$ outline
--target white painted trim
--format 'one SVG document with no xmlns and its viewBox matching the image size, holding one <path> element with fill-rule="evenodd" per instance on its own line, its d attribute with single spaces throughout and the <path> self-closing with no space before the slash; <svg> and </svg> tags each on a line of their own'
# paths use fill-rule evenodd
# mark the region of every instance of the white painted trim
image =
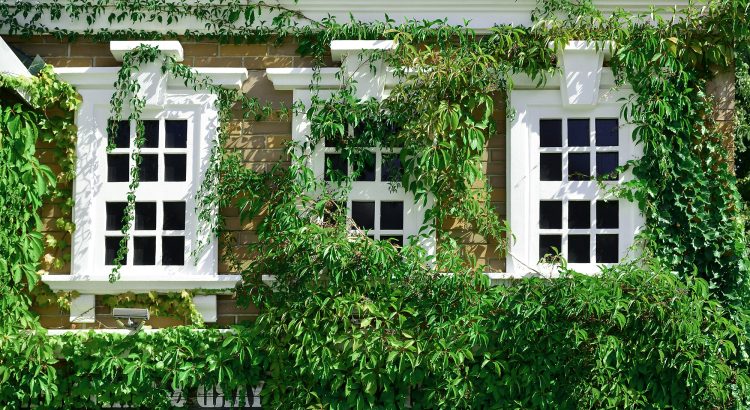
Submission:
<svg viewBox="0 0 750 410">
<path fill-rule="evenodd" d="M 362 22 L 383 22 L 386 15 L 397 23 L 401 23 L 412 20 L 423 21 L 432 21 L 446 19 L 449 25 L 465 25 L 482 33 L 487 33 L 493 26 L 506 24 L 528 26 L 532 26 L 531 13 L 537 5 L 537 1 L 529 0 L 472 0 L 459 2 L 451 0 L 381 0 L 376 2 L 365 0 L 354 0 L 345 2 L 338 0 L 309 0 L 297 2 L 293 0 L 279 0 L 278 4 L 299 11 L 308 18 L 318 21 L 325 19 L 334 18 L 341 23 L 349 22 L 350 16 Z M 66 18 L 52 21 L 48 14 L 41 17 L 39 22 L 50 27 L 62 27 L 72 32 L 84 32 L 88 30 L 146 30 L 164 33 L 170 31 L 181 33 L 187 31 L 211 34 L 215 29 L 194 18 L 186 17 L 168 25 L 150 21 L 134 23 L 128 20 L 120 22 L 109 22 L 107 18 L 114 8 L 111 2 L 90 25 L 83 21 L 73 20 Z M 638 0 L 595 0 L 594 5 L 606 16 L 621 8 L 636 14 L 651 13 L 651 8 L 663 9 L 657 13 L 668 19 L 671 15 L 673 6 L 682 9 L 689 5 L 689 0 L 658 0 L 649 2 Z M 277 14 L 265 11 L 259 20 L 270 21 Z M 241 16 L 234 26 L 243 27 L 246 23 Z M 186 3 L 207 3 L 212 0 L 191 0 Z M 298 19 L 296 23 L 303 26 L 309 24 L 308 20 Z M 19 18 L 21 24 L 30 22 L 33 13 L 26 20 Z M 697 8 L 705 4 L 705 0 L 696 3 Z M 42 2 L 53 2 L 50 0 L 38 0 Z"/>
<path fill-rule="evenodd" d="M 205 323 L 214 323 L 218 320 L 217 307 L 217 299 L 216 295 L 195 295 L 193 298 L 193 303 L 196 309 L 201 315 Z"/>
<path fill-rule="evenodd" d="M 74 85 L 78 90 L 112 88 L 117 78 L 119 67 L 55 67 L 54 71 L 61 80 Z M 244 68 L 230 68 L 196 67 L 192 69 L 195 73 L 209 77 L 214 84 L 230 89 L 240 89 L 245 80 L 248 78 L 248 71 Z M 167 80 L 167 88 L 174 90 L 193 90 L 185 85 L 183 80 L 169 77 Z"/>
<path fill-rule="evenodd" d="M 620 116 L 621 108 L 630 95 L 629 90 L 608 90 L 599 94 L 598 102 L 594 108 L 584 110 L 563 106 L 561 93 L 557 90 L 512 90 L 510 94 L 510 105 L 516 116 L 508 123 L 507 138 L 507 187 L 508 219 L 514 239 L 511 243 L 506 263 L 508 272 L 501 279 L 534 276 L 556 277 L 559 273 L 555 267 L 537 264 L 538 236 L 538 200 L 552 200 L 576 199 L 595 200 L 608 198 L 595 181 L 568 183 L 539 181 L 538 123 L 540 118 L 573 118 L 580 117 L 593 118 L 597 117 L 620 118 L 620 144 L 618 148 L 620 165 L 640 155 L 640 150 L 632 141 L 633 124 L 625 124 Z M 644 223 L 636 204 L 620 199 L 619 253 L 619 260 L 630 259 L 637 256 L 630 248 L 639 229 Z M 599 263 L 580 264 L 570 263 L 569 267 L 580 272 L 592 274 L 599 272 Z M 620 183 L 633 177 L 629 172 L 619 176 Z M 607 186 L 615 182 L 605 182 Z"/>
<path fill-rule="evenodd" d="M 80 295 L 72 299 L 70 305 L 70 317 L 69 319 L 71 323 L 95 323 L 95 296 L 92 294 L 87 294 L 83 295 Z"/>
<path fill-rule="evenodd" d="M 267 68 L 266 71 L 267 78 L 273 83 L 275 90 L 292 90 L 309 88 L 313 83 L 315 71 L 313 68 Z M 342 83 L 340 79 L 335 76 L 342 71 L 338 68 L 332 67 L 324 67 L 319 70 L 320 77 L 316 85 L 322 89 L 339 88 Z"/>
<path fill-rule="evenodd" d="M 365 51 L 370 51 L 379 50 L 383 51 L 388 50 L 392 50 L 396 48 L 396 43 L 391 40 L 333 40 L 330 45 L 332 60 L 338 62 L 343 61 L 347 56 Z"/>
<path fill-rule="evenodd" d="M 27 78 L 32 76 L 31 75 L 27 68 L 20 60 L 17 56 L 4 40 L 0 36 L 0 73 L 13 75 Z"/>
<path fill-rule="evenodd" d="M 42 280 L 55 292 L 63 291 L 65 292 L 76 291 L 81 294 L 100 295 L 107 295 L 128 292 L 140 293 L 153 292 L 162 293 L 177 292 L 188 289 L 195 290 L 199 289 L 217 291 L 226 290 L 228 294 L 241 280 L 241 275 L 216 275 L 212 277 L 178 277 L 154 273 L 147 278 L 124 276 L 115 283 L 110 283 L 107 278 L 94 278 L 83 275 L 43 275 Z"/>
<path fill-rule="evenodd" d="M 124 55 L 141 45 L 146 45 L 158 48 L 163 54 L 171 57 L 180 62 L 184 60 L 184 54 L 182 46 L 179 41 L 139 41 L 110 41 L 110 50 L 116 61 L 123 61 Z"/>
</svg>

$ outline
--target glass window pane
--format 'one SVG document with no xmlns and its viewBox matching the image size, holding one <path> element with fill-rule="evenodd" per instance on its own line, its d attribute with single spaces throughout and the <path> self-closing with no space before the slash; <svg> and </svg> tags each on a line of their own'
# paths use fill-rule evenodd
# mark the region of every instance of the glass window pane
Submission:
<svg viewBox="0 0 750 410">
<path fill-rule="evenodd" d="M 573 263 L 590 263 L 590 235 L 568 235 L 568 262 Z"/>
<path fill-rule="evenodd" d="M 158 181 L 158 154 L 145 154 L 141 155 L 140 174 L 140 182 L 151 182 Z"/>
<path fill-rule="evenodd" d="M 159 144 L 159 120 L 143 120 L 144 130 L 144 139 L 145 139 L 143 147 L 146 148 L 158 148 Z"/>
<path fill-rule="evenodd" d="M 163 230 L 185 230 L 185 210 L 186 212 L 185 202 L 163 202 Z"/>
<path fill-rule="evenodd" d="M 596 262 L 601 263 L 617 263 L 619 259 L 618 250 L 618 234 L 596 234 Z"/>
<path fill-rule="evenodd" d="M 165 148 L 187 148 L 187 120 L 165 120 Z"/>
<path fill-rule="evenodd" d="M 540 147 L 562 147 L 562 119 L 542 119 L 540 122 Z"/>
<path fill-rule="evenodd" d="M 106 230 L 121 230 L 123 225 L 122 222 L 125 211 L 127 204 L 126 202 L 106 202 Z"/>
<path fill-rule="evenodd" d="M 540 214 L 539 227 L 542 229 L 562 229 L 562 201 L 540 201 L 539 208 L 539 216 Z"/>
<path fill-rule="evenodd" d="M 352 201 L 352 218 L 354 222 L 359 229 L 367 230 L 374 229 L 375 215 L 375 201 L 369 201 L 363 202 L 357 201 Z"/>
<path fill-rule="evenodd" d="M 155 255 L 156 237 L 134 237 L 134 265 L 155 265 Z"/>
<path fill-rule="evenodd" d="M 568 146 L 590 146 L 590 123 L 589 119 L 568 119 Z"/>
<path fill-rule="evenodd" d="M 116 256 L 120 245 L 120 240 L 124 237 L 120 236 L 115 236 L 111 237 L 107 236 L 109 237 L 105 237 L 105 265 L 114 265 Z M 127 255 L 122 259 L 122 266 L 127 264 Z"/>
<path fill-rule="evenodd" d="M 129 154 L 107 154 L 107 182 L 128 182 L 129 178 Z"/>
<path fill-rule="evenodd" d="M 590 153 L 569 153 L 568 174 L 568 179 L 571 181 L 587 181 L 591 179 L 590 168 Z"/>
<path fill-rule="evenodd" d="M 553 257 L 560 252 L 561 248 L 561 235 L 539 235 L 539 259 L 547 259 Z"/>
<path fill-rule="evenodd" d="M 156 202 L 137 202 L 135 205 L 135 229 L 140 230 L 156 230 Z"/>
<path fill-rule="evenodd" d="M 114 143 L 116 148 L 129 148 L 130 144 L 130 122 L 127 120 L 116 121 L 118 125 L 116 134 L 114 137 Z"/>
<path fill-rule="evenodd" d="M 403 229 L 404 210 L 402 201 L 383 201 L 381 204 L 381 209 L 380 230 L 398 230 Z"/>
<path fill-rule="evenodd" d="M 597 153 L 596 156 L 597 176 L 601 177 L 605 180 L 617 180 L 618 176 L 616 172 L 614 172 L 618 166 L 618 152 L 612 153 Z"/>
<path fill-rule="evenodd" d="M 339 181 L 344 179 L 348 174 L 348 165 L 346 159 L 340 154 L 325 154 L 325 173 L 324 177 L 325 181 Z"/>
<path fill-rule="evenodd" d="M 381 235 L 381 240 L 387 241 L 394 245 L 399 247 L 403 247 L 403 236 L 399 235 L 383 235 L 382 237 Z"/>
<path fill-rule="evenodd" d="M 562 154 L 556 153 L 542 153 L 540 156 L 540 181 L 562 181 Z"/>
<path fill-rule="evenodd" d="M 361 156 L 357 158 L 359 161 L 353 164 L 353 171 L 358 174 L 357 181 L 375 181 L 376 155 L 375 153 L 369 151 L 365 151 Z"/>
<path fill-rule="evenodd" d="M 573 229 L 586 229 L 591 227 L 590 208 L 590 201 L 570 201 L 568 204 L 568 228 Z"/>
<path fill-rule="evenodd" d="M 618 119 L 595 119 L 596 137 L 596 146 L 619 146 L 619 130 Z"/>
<path fill-rule="evenodd" d="M 597 201 L 596 206 L 596 224 L 598 229 L 604 229 L 619 228 L 619 202 L 615 200 L 616 201 Z"/>
<path fill-rule="evenodd" d="M 401 181 L 402 175 L 402 167 L 399 155 L 397 154 L 383 154 L 382 156 L 381 181 L 388 182 L 396 182 Z"/>
<path fill-rule="evenodd" d="M 186 181 L 186 154 L 165 154 L 164 157 L 165 165 L 165 170 L 164 181 Z"/>
<path fill-rule="evenodd" d="M 165 236 L 162 239 L 162 265 L 184 265 L 185 247 L 185 238 L 182 236 L 173 237 Z"/>
</svg>

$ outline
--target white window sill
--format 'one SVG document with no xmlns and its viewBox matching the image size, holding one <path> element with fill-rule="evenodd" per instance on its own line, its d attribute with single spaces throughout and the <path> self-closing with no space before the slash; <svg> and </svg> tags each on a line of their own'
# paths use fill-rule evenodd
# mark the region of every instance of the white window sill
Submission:
<svg viewBox="0 0 750 410">
<path fill-rule="evenodd" d="M 128 292 L 143 293 L 154 291 L 159 293 L 176 292 L 199 289 L 220 291 L 225 290 L 230 291 L 241 279 L 241 275 L 215 275 L 191 278 L 184 276 L 179 277 L 152 275 L 147 278 L 139 277 L 129 278 L 125 276 L 113 283 L 109 282 L 108 278 L 90 278 L 71 275 L 45 275 L 40 279 L 49 286 L 54 292 L 65 291 L 75 291 L 81 294 L 90 294 L 97 295 L 116 294 Z"/>
</svg>

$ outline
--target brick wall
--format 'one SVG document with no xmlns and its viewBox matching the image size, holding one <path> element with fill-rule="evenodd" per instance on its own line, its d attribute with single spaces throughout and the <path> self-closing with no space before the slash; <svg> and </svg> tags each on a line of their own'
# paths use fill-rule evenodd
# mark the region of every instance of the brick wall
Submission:
<svg viewBox="0 0 750 410">
<path fill-rule="evenodd" d="M 224 45 L 213 42 L 196 42 L 182 41 L 186 64 L 207 67 L 246 67 L 250 76 L 241 89 L 247 94 L 271 102 L 276 106 L 289 106 L 292 102 L 292 91 L 275 91 L 264 70 L 270 67 L 306 67 L 312 64 L 310 59 L 297 56 L 295 44 Z M 242 120 L 238 118 L 231 126 L 228 147 L 241 150 L 247 166 L 260 171 L 265 170 L 280 160 L 288 161 L 284 153 L 284 144 L 291 140 L 291 120 L 270 119 L 262 121 Z M 95 43 L 85 39 L 70 44 L 48 36 L 36 36 L 28 39 L 4 37 L 8 43 L 31 56 L 38 54 L 48 63 L 57 66 L 89 66 L 102 67 L 119 65 L 111 55 L 108 43 Z M 504 96 L 497 95 L 494 116 L 497 122 L 497 133 L 489 139 L 483 164 L 493 189 L 491 200 L 501 217 L 505 219 L 505 113 Z M 460 238 L 466 251 L 476 256 L 479 263 L 490 265 L 489 271 L 503 271 L 504 262 L 493 249 L 497 246 L 469 230 L 459 221 L 451 221 L 446 228 L 452 229 Z M 237 209 L 231 207 L 220 210 L 226 218 L 227 226 L 236 240 L 237 250 L 241 252 L 245 245 L 257 239 L 254 231 L 258 221 L 240 223 Z M 233 299 L 227 295 L 218 298 L 218 325 L 230 325 L 254 318 L 258 310 L 237 308 Z M 52 307 L 36 308 L 46 328 L 69 328 L 68 313 Z M 42 210 L 46 230 L 56 236 L 64 236 L 54 228 L 54 218 L 60 214 L 60 208 L 54 204 L 48 204 Z M 93 327 L 116 327 L 108 309 L 101 305 L 101 300 L 97 298 L 97 323 Z M 40 145 L 39 152 L 44 162 L 58 170 L 48 146 Z M 150 324 L 155 327 L 176 325 L 182 323 L 174 318 L 153 318 Z M 71 267 L 67 264 L 63 269 L 53 270 L 50 273 L 69 273 Z M 220 273 L 231 273 L 223 262 L 219 268 Z"/>
</svg>

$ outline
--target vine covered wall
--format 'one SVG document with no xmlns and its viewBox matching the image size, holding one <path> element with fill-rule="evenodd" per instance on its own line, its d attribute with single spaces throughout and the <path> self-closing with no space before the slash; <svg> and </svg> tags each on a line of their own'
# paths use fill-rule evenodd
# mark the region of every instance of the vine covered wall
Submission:
<svg viewBox="0 0 750 410">
<path fill-rule="evenodd" d="M 330 39 L 392 38 L 400 45 L 394 53 L 381 56 L 402 75 L 411 72 L 383 102 L 353 98 L 355 85 L 344 80 L 332 99 L 315 98 L 307 113 L 312 122 L 312 142 L 328 137 L 356 164 L 366 146 L 401 146 L 404 169 L 401 184 L 421 200 L 432 194 L 437 204 L 428 214 L 442 247 L 434 259 L 417 246 L 398 247 L 351 233 L 351 223 L 333 206 L 346 192 L 346 182 L 332 192 L 322 190 L 296 146 L 289 145 L 288 156 L 247 167 L 260 147 L 237 151 L 228 113 L 263 121 L 238 123 L 252 132 L 299 107 L 266 105 L 256 99 L 220 92 L 222 117 L 220 144 L 211 159 L 210 185 L 198 192 L 202 208 L 218 205 L 226 211 L 214 226 L 225 241 L 225 263 L 244 277 L 236 292 L 240 306 L 258 306 L 255 323 L 224 333 L 181 328 L 127 337 L 94 333 L 48 337 L 28 309 L 27 289 L 33 287 L 42 248 L 37 212 L 54 187 L 53 174 L 33 157 L 38 138 L 64 148 L 72 131 L 34 133 L 30 117 L 49 115 L 48 106 L 61 104 L 68 115 L 74 108 L 71 89 L 51 78 L 49 69 L 26 87 L 46 96 L 15 122 L 23 104 L 6 110 L 2 132 L 7 180 L 29 188 L 9 207 L 20 210 L 3 229 L 0 244 L 11 258 L 0 259 L 0 282 L 14 298 L 0 324 L 0 404 L 80 408 L 116 403 L 169 408 L 168 391 L 218 384 L 227 392 L 263 382 L 262 401 L 271 408 L 329 407 L 518 408 L 746 408 L 750 403 L 746 304 L 748 256 L 744 229 L 745 209 L 706 85 L 719 71 L 738 66 L 738 132 L 742 133 L 743 47 L 749 36 L 747 2 L 713 2 L 704 9 L 687 9 L 682 19 L 647 21 L 621 13 L 607 19 L 588 3 L 541 2 L 534 27 L 496 26 L 487 36 L 439 22 L 375 23 L 323 21 L 295 27 L 290 18 L 305 19 L 291 9 L 277 9 L 281 16 L 259 26 L 241 26 L 273 7 L 229 1 L 221 7 L 117 4 L 114 13 L 87 1 L 61 9 L 52 3 L 36 9 L 26 2 L 0 6 L 0 24 L 14 34 L 50 34 L 71 51 L 80 35 L 21 20 L 45 10 L 89 23 L 108 14 L 114 20 L 152 21 L 196 15 L 215 33 L 85 32 L 89 39 L 177 37 L 217 40 L 217 65 L 227 42 L 282 44 L 266 42 L 293 38 L 298 47 L 288 63 L 324 64 Z M 644 252 L 641 260 L 604 270 L 599 277 L 580 276 L 561 263 L 561 280 L 529 279 L 491 288 L 479 265 L 464 253 L 454 223 L 503 247 L 511 235 L 493 201 L 494 188 L 484 172 L 504 116 L 497 113 L 502 97 L 513 85 L 504 79 L 519 71 L 538 79 L 553 72 L 556 60 L 549 43 L 580 39 L 615 40 L 617 47 L 609 63 L 620 81 L 631 85 L 635 94 L 622 115 L 637 126 L 633 138 L 643 146 L 643 158 L 627 165 L 637 177 L 618 193 L 638 204 L 648 223 L 640 237 Z M 162 69 L 198 88 L 213 87 L 169 58 Z M 126 57 L 121 74 L 157 57 L 156 50 L 141 46 Z M 128 81 L 122 81 L 112 101 L 114 118 L 123 106 L 139 103 L 128 96 Z M 234 222 L 252 225 L 257 236 L 245 242 L 230 233 Z M 361 136 L 349 138 L 341 131 L 350 125 L 361 127 Z M 273 288 L 260 281 L 269 272 L 277 278 Z M 233 62 L 267 62 L 251 54 Z"/>
</svg>

